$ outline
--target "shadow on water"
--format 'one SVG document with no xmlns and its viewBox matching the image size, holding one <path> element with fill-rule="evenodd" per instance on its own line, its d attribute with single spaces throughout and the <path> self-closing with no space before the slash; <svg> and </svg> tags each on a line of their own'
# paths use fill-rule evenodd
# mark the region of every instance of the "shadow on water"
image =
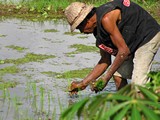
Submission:
<svg viewBox="0 0 160 120">
<path fill-rule="evenodd" d="M 36 22 L 22 21 L 18 19 L 8 19 L 0 22 L 1 29 L 0 30 L 0 120 L 25 119 L 50 119 L 54 120 L 59 118 L 60 113 L 67 107 L 72 104 L 76 101 L 85 97 L 95 95 L 95 94 L 90 91 L 89 87 L 85 90 L 79 93 L 79 96 L 72 98 L 68 96 L 67 88 L 72 79 L 57 79 L 54 75 L 50 76 L 41 73 L 50 71 L 58 73 L 62 73 L 66 71 L 75 70 L 86 68 L 92 68 L 96 64 L 100 57 L 98 52 L 91 52 L 79 53 L 69 56 L 66 54 L 75 51 L 75 49 L 70 47 L 71 45 L 76 44 L 80 44 L 94 46 L 95 44 L 95 40 L 92 35 L 74 34 L 68 34 L 70 30 L 68 25 L 65 20 L 60 20 L 46 21 L 42 23 Z M 115 92 L 115 86 L 112 80 L 105 90 Z M 154 69 L 158 69 L 160 58 L 158 55 L 155 58 L 155 65 Z M 157 54 L 160 54 L 159 50 Z"/>
</svg>

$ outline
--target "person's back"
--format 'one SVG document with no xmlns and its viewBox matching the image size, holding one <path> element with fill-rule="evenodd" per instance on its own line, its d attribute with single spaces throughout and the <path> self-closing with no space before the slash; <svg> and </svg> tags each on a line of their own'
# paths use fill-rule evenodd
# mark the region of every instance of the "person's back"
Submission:
<svg viewBox="0 0 160 120">
<path fill-rule="evenodd" d="M 97 16 L 97 30 L 95 34 L 95 35 L 97 39 L 97 43 L 98 45 L 102 43 L 106 45 L 106 46 L 111 45 L 110 47 L 115 48 L 115 47 L 111 42 L 109 35 L 104 29 L 101 23 L 103 16 L 111 11 L 116 9 L 120 9 L 121 11 L 121 20 L 117 25 L 126 43 L 130 49 L 131 53 L 135 52 L 136 49 L 149 41 L 160 31 L 160 27 L 154 18 L 146 11 L 143 8 L 136 4 L 132 2 L 131 2 L 129 6 L 125 6 L 122 1 L 124 0 L 116 0 L 111 2 L 110 2 L 103 5 L 97 8 L 96 12 Z"/>
<path fill-rule="evenodd" d="M 96 9 L 96 13 L 93 9 L 94 7 L 84 3 L 76 2 L 67 7 L 65 11 L 65 14 L 69 23 L 71 26 L 71 32 L 75 29 L 79 29 L 82 33 L 93 33 L 96 39 L 96 44 L 100 49 L 100 53 L 101 57 L 98 63 L 93 69 L 82 81 L 78 82 L 73 81 L 70 88 L 70 92 L 74 94 L 78 92 L 79 90 L 83 90 L 87 87 L 89 83 L 95 81 L 100 77 L 100 79 L 103 83 L 102 88 L 99 89 L 97 86 L 94 86 L 92 90 L 96 92 L 101 91 L 107 84 L 109 80 L 113 77 L 115 81 L 117 90 L 121 89 L 121 88 L 127 84 L 127 79 L 132 79 L 132 83 L 143 86 L 149 81 L 147 74 L 150 72 L 153 59 L 159 48 L 160 44 L 160 26 L 153 17 L 142 8 L 129 0 L 114 0 L 103 5 L 97 8 Z M 111 63 L 111 55 L 115 55 L 115 59 Z M 97 85 L 98 81 L 93 85 Z M 104 73 L 106 74 L 101 77 L 101 76 Z M 76 8 L 74 7 L 76 4 Z"/>
</svg>

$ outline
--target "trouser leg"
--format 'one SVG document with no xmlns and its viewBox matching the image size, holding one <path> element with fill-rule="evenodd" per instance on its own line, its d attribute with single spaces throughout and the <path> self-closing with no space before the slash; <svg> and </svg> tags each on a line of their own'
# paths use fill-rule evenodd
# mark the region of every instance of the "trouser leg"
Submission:
<svg viewBox="0 0 160 120">
<path fill-rule="evenodd" d="M 147 43 L 142 46 L 136 50 L 138 51 L 135 52 L 135 56 L 133 60 L 134 64 L 134 67 L 132 77 L 132 81 L 135 85 L 136 84 L 144 86 L 148 81 L 149 83 L 149 79 L 147 75 L 150 72 L 153 60 L 156 53 L 157 52 L 160 45 L 160 31 L 154 38 Z"/>
</svg>

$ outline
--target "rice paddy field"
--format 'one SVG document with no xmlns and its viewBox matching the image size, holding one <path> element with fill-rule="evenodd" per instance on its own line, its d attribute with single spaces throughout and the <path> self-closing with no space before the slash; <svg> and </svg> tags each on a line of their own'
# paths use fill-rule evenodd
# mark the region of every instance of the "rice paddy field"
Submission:
<svg viewBox="0 0 160 120">
<path fill-rule="evenodd" d="M 68 87 L 72 80 L 80 80 L 84 78 L 96 64 L 100 57 L 98 49 L 95 46 L 95 38 L 91 35 L 80 34 L 79 31 L 70 32 L 70 28 L 63 16 L 63 11 L 65 7 L 75 0 L 4 0 L 0 0 L 0 76 L 0 120 L 58 120 L 62 112 L 71 105 L 87 96 L 95 96 L 96 94 L 92 92 L 88 86 L 85 91 L 81 91 L 77 96 L 70 97 L 68 93 Z M 146 9 L 159 21 L 160 19 L 160 9 L 158 0 L 143 2 L 139 0 L 134 0 Z M 156 71 L 160 71 L 160 49 L 154 59 L 152 70 Z M 115 83 L 111 80 L 108 85 L 104 90 L 108 92 L 116 92 Z M 104 0 L 87 0 L 86 2 L 94 4 L 97 6 L 105 2 Z"/>
</svg>

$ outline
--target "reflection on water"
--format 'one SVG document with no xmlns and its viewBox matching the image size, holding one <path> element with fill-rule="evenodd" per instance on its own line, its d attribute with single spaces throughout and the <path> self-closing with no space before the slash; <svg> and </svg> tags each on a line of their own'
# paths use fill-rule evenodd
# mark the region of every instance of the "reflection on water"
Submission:
<svg viewBox="0 0 160 120">
<path fill-rule="evenodd" d="M 87 96 L 91 96 L 96 95 L 90 91 L 89 87 L 85 90 L 79 93 L 78 97 L 70 98 L 67 91 L 67 88 L 71 80 L 72 79 L 58 79 L 42 74 L 42 72 L 52 71 L 53 72 L 62 72 L 70 70 L 74 70 L 93 67 L 96 64 L 100 57 L 98 53 L 94 52 L 76 54 L 71 57 L 67 56 L 66 53 L 69 53 L 75 50 L 74 48 L 70 48 L 69 46 L 75 44 L 81 44 L 95 46 L 95 38 L 91 35 L 85 35 L 81 34 L 71 35 L 65 33 L 70 31 L 67 23 L 63 20 L 53 21 L 37 22 L 23 21 L 15 19 L 9 19 L 0 22 L 1 29 L 0 30 L 0 95 L 0 119 L 4 120 L 19 119 L 25 118 L 26 119 L 58 119 L 60 114 L 65 108 L 74 103 L 74 102 Z M 44 61 L 27 62 L 23 64 L 19 64 L 15 65 L 11 63 L 5 63 L 5 59 L 15 59 L 24 58 L 27 53 L 31 53 L 45 55 L 52 55 L 57 57 L 42 60 Z M 104 90 L 115 92 L 115 86 L 113 82 L 110 82 L 108 86 Z M 160 60 L 159 55 L 156 55 L 155 62 Z M 2 69 L 7 67 L 11 68 L 4 72 Z M 154 69 L 158 69 L 159 64 L 155 64 Z M 16 68 L 16 72 L 13 68 Z M 10 71 L 12 67 L 12 71 Z M 10 86 L 9 88 L 6 86 Z"/>
<path fill-rule="evenodd" d="M 97 53 L 91 53 L 77 54 L 71 57 L 67 56 L 65 54 L 76 50 L 68 46 L 75 44 L 81 44 L 94 45 L 94 38 L 90 35 L 82 40 L 78 38 L 86 35 L 79 34 L 73 36 L 64 33 L 71 31 L 65 20 L 38 22 L 23 21 L 15 19 L 9 19 L 0 22 L 1 29 L 0 30 L 0 70 L 0 107 L 0 119 L 5 120 L 26 118 L 27 119 L 33 119 L 58 118 L 60 114 L 69 104 L 70 97 L 68 95 L 67 88 L 70 80 L 58 79 L 42 74 L 42 72 L 50 71 L 55 72 L 61 72 L 78 69 L 90 67 L 94 66 L 99 56 Z M 23 64 L 19 64 L 15 65 L 11 63 L 5 63 L 5 60 L 8 59 L 16 60 L 21 58 L 25 58 L 25 54 L 31 53 L 39 55 L 52 55 L 56 57 L 52 58 L 46 59 L 42 61 L 28 62 Z M 7 67 L 14 69 L 8 72 L 1 71 Z M 15 82 L 18 83 L 14 86 L 10 84 Z M 8 88 L 5 86 L 11 86 Z M 83 94 L 87 96 L 87 93 Z"/>
</svg>

